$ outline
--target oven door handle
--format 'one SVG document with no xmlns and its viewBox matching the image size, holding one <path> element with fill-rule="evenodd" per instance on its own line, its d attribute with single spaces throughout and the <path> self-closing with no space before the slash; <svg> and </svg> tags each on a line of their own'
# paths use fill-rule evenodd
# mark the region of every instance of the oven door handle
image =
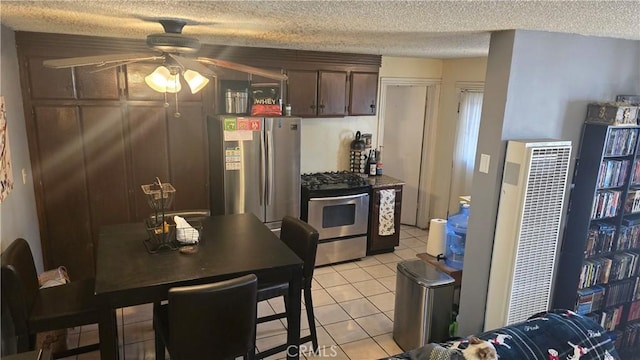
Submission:
<svg viewBox="0 0 640 360">
<path fill-rule="evenodd" d="M 368 193 L 363 193 L 359 194 L 349 195 L 342 196 L 330 197 L 310 198 L 309 201 L 325 201 L 338 200 L 342 200 L 358 198 L 368 196 Z"/>
</svg>

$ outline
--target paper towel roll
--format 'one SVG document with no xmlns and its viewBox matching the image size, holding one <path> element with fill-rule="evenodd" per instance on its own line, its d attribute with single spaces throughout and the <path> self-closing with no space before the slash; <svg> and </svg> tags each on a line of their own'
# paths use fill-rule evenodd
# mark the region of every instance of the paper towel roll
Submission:
<svg viewBox="0 0 640 360">
<path fill-rule="evenodd" d="M 428 235 L 427 250 L 426 250 L 428 254 L 434 256 L 434 257 L 445 253 L 446 233 L 446 228 L 447 220 L 443 219 L 431 219 L 429 229 Z"/>
</svg>

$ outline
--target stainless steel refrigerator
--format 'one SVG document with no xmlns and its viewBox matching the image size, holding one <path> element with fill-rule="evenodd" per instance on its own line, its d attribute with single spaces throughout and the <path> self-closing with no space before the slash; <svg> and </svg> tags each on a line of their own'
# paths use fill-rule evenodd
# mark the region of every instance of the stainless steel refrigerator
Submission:
<svg viewBox="0 0 640 360">
<path fill-rule="evenodd" d="M 300 217 L 300 118 L 285 117 L 279 118 L 221 116 L 209 116 L 208 123 L 210 158 L 210 180 L 211 208 L 212 214 L 220 214 L 253 213 L 274 231 L 279 232 L 281 221 L 285 215 Z"/>
</svg>

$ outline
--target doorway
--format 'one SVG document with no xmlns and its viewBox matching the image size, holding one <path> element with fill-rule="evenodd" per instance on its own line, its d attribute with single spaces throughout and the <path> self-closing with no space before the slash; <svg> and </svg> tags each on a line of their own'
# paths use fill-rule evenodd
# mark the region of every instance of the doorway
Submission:
<svg viewBox="0 0 640 360">
<path fill-rule="evenodd" d="M 434 126 L 436 105 L 439 97 L 439 86 L 437 81 L 418 79 L 381 78 L 380 113 L 378 128 L 378 143 L 382 151 L 382 161 L 384 165 L 384 174 L 404 181 L 402 204 L 402 224 L 426 228 L 429 222 L 428 205 L 429 196 L 431 168 L 433 164 Z"/>
<path fill-rule="evenodd" d="M 475 165 L 476 152 L 480 122 L 483 99 L 483 89 L 482 84 L 478 85 L 468 85 L 463 88 L 456 88 L 459 95 L 458 110 L 458 116 L 455 134 L 449 201 L 448 214 L 453 214 L 459 212 L 460 197 L 470 195 L 473 176 Z"/>
</svg>

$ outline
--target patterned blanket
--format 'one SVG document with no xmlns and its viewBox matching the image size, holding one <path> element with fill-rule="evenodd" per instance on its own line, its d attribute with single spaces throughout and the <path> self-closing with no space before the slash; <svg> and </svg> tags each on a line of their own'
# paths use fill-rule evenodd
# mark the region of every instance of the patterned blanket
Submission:
<svg viewBox="0 0 640 360">
<path fill-rule="evenodd" d="M 620 358 L 615 349 L 613 342 L 605 330 L 592 320 L 568 310 L 556 310 L 549 312 L 536 314 L 524 322 L 493 330 L 477 335 L 478 338 L 491 342 L 494 346 L 500 360 L 616 360 Z M 441 349 L 450 347 L 452 342 L 440 344 L 429 344 L 421 348 L 387 358 L 387 360 L 398 359 L 429 360 L 440 357 Z"/>
</svg>

